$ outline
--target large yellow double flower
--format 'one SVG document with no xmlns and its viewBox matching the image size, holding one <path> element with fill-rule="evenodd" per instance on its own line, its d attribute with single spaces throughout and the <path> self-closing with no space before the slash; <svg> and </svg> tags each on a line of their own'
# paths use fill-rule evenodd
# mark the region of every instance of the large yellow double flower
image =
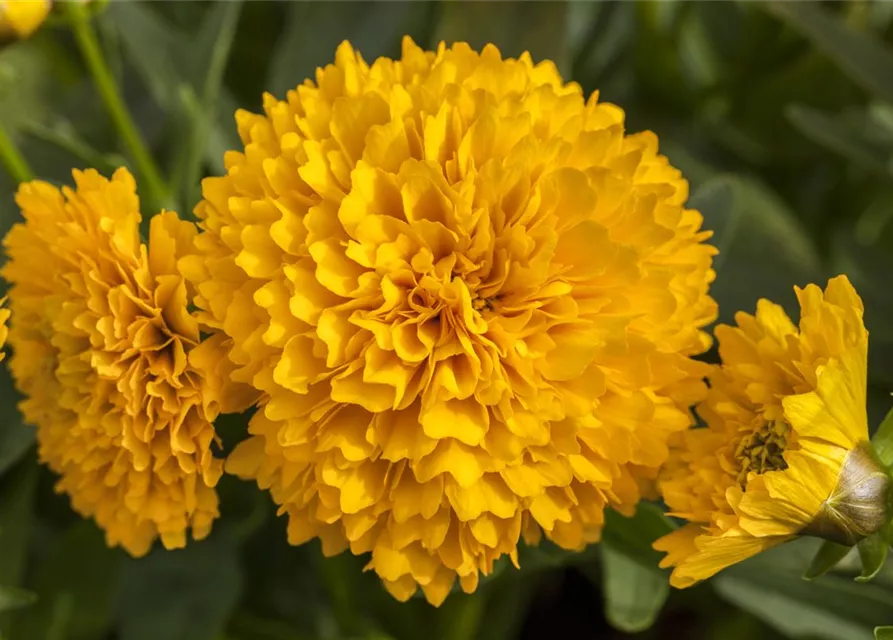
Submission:
<svg viewBox="0 0 893 640">
<path fill-rule="evenodd" d="M 505 554 L 516 561 L 519 538 L 535 541 L 543 536 L 574 550 L 599 539 L 606 505 L 629 513 L 640 497 L 639 484 L 653 477 L 667 455 L 667 439 L 690 424 L 689 406 L 703 395 L 705 365 L 690 359 L 711 343 L 701 328 L 715 317 L 715 303 L 707 296 L 713 254 L 698 212 L 684 208 L 689 186 L 658 152 L 653 134 L 625 135 L 623 111 L 562 81 L 553 64 L 503 58 L 493 45 L 478 53 L 462 43 L 427 53 L 406 39 L 401 59 L 366 62 L 346 43 L 338 49 L 336 60 L 281 101 L 266 95 L 263 115 L 236 114 L 244 150 L 226 155 L 227 176 L 204 181 L 197 255 L 180 263 L 197 288 L 204 321 L 231 337 L 236 379 L 256 387 L 260 408 L 250 422 L 250 438 L 231 455 L 226 469 L 268 488 L 289 518 L 289 539 L 294 545 L 319 536 L 325 553 L 371 552 L 370 564 L 397 598 L 406 599 L 421 586 L 430 602 L 440 603 L 458 578 L 466 592 Z"/>
</svg>

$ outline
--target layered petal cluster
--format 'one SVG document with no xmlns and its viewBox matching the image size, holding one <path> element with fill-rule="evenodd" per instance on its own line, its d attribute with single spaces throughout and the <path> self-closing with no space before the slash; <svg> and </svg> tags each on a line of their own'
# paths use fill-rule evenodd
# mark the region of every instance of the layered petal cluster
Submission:
<svg viewBox="0 0 893 640">
<path fill-rule="evenodd" d="M 675 566 L 670 583 L 684 588 L 730 565 L 801 534 L 813 534 L 849 544 L 870 533 L 873 524 L 864 524 L 877 490 L 885 490 L 889 479 L 871 463 L 871 455 L 864 447 L 868 437 L 866 409 L 867 333 L 862 320 L 863 303 L 844 275 L 831 279 L 824 292 L 815 284 L 796 290 L 801 309 L 799 326 L 793 324 L 780 306 L 760 299 L 755 315 L 737 313 L 735 327 L 720 325 L 716 330 L 722 364 L 711 373 L 708 399 L 697 409 L 708 425 L 685 432 L 681 447 L 673 452 L 659 486 L 672 514 L 690 522 L 654 545 L 667 554 L 661 566 Z M 854 506 L 862 513 L 853 519 Z"/>
<path fill-rule="evenodd" d="M 226 154 L 227 176 L 204 181 L 196 255 L 181 261 L 181 269 L 196 285 L 205 321 L 230 337 L 235 379 L 257 388 L 259 409 L 250 421 L 250 436 L 230 457 L 226 469 L 267 489 L 289 519 L 289 541 L 295 545 L 319 536 L 326 554 L 371 552 L 370 564 L 397 599 L 408 599 L 420 586 L 429 601 L 440 604 L 457 579 L 469 593 L 502 555 L 516 561 L 519 538 L 535 543 L 542 535 L 571 550 L 598 540 L 607 504 L 629 513 L 640 497 L 640 483 L 652 479 L 667 456 L 667 438 L 692 422 L 688 407 L 704 393 L 704 366 L 689 358 L 710 346 L 702 327 L 715 317 L 715 304 L 708 295 L 713 254 L 699 212 L 685 208 L 688 184 L 658 151 L 654 134 L 625 135 L 623 111 L 563 82 L 551 61 L 533 65 L 529 55 L 504 60 L 493 45 L 478 53 L 463 43 L 426 53 L 406 38 L 401 60 L 379 59 L 370 65 L 345 42 L 329 65 L 280 100 L 266 94 L 263 114 L 236 113 L 244 150 Z"/>
<path fill-rule="evenodd" d="M 199 325 L 187 310 L 189 299 L 186 283 L 177 270 L 177 256 L 192 243 L 197 229 L 168 211 L 151 218 L 149 247 L 139 242 L 139 204 L 132 176 L 122 168 L 109 181 L 94 171 L 74 172 L 77 189 L 61 189 L 40 181 L 21 184 L 16 199 L 25 221 L 14 226 L 5 239 L 8 261 L 1 273 L 12 284 L 9 296 L 12 313 L 9 337 L 14 353 L 9 364 L 18 388 L 26 397 L 19 406 L 27 422 L 36 426 L 40 458 L 60 476 L 56 489 L 69 495 L 75 511 L 94 519 L 105 531 L 109 545 L 120 545 L 133 555 L 145 554 L 157 536 L 167 548 L 183 547 L 189 528 L 196 539 L 206 536 L 219 512 L 215 487 L 224 464 L 212 454 L 215 438 L 212 420 L 235 394 L 230 392 L 221 337 L 200 343 Z"/>
<path fill-rule="evenodd" d="M 8 331 L 7 322 L 10 316 L 10 312 L 9 309 L 5 308 L 6 299 L 5 297 L 0 299 L 0 362 L 4 361 L 5 355 L 3 350 L 8 336 Z"/>
<path fill-rule="evenodd" d="M 0 0 L 0 38 L 7 37 L 26 38 L 39 28 L 46 19 L 52 7 L 52 0 Z"/>
</svg>

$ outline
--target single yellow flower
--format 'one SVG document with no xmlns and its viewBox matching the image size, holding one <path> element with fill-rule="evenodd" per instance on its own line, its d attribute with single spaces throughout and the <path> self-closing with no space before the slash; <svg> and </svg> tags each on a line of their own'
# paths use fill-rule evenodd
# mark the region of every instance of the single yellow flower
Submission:
<svg viewBox="0 0 893 640">
<path fill-rule="evenodd" d="M 671 584 L 684 588 L 748 557 L 800 535 L 815 535 L 849 545 L 878 530 L 885 521 L 883 499 L 890 481 L 869 449 L 866 410 L 867 332 L 862 322 L 863 304 L 845 275 L 831 279 L 824 293 L 815 284 L 796 290 L 802 311 L 798 328 L 778 305 L 760 299 L 755 316 L 740 312 L 736 317 L 737 327 L 719 325 L 716 330 L 722 363 L 709 377 L 711 388 L 706 402 L 697 409 L 708 425 L 685 432 L 681 447 L 674 452 L 659 486 L 672 514 L 690 522 L 655 543 L 655 548 L 668 553 L 660 566 L 674 566 Z"/>
<path fill-rule="evenodd" d="M 598 540 L 608 504 L 629 513 L 667 455 L 667 439 L 690 424 L 689 406 L 703 394 L 705 366 L 690 359 L 711 344 L 701 328 L 715 317 L 715 304 L 708 295 L 714 249 L 706 244 L 700 213 L 684 208 L 689 185 L 658 151 L 654 134 L 625 135 L 623 110 L 562 81 L 553 63 L 506 59 L 490 44 L 479 54 L 463 43 L 425 52 L 406 38 L 401 60 L 381 58 L 369 65 L 345 42 L 332 63 L 282 100 L 264 96 L 264 115 L 237 112 L 238 130 L 246 149 L 226 154 L 227 176 L 204 180 L 197 255 L 181 261 L 183 272 L 196 283 L 207 321 L 232 338 L 236 379 L 256 386 L 260 408 L 250 421 L 250 437 L 228 458 L 227 470 L 267 488 L 289 518 L 288 536 L 293 545 L 319 536 L 326 554 L 371 552 L 370 564 L 393 595 L 405 601 L 420 587 L 430 602 L 440 604 L 457 579 L 467 593 L 506 555 L 516 562 L 519 538 L 535 543 L 542 534 L 568 550 Z"/>
<path fill-rule="evenodd" d="M 45 20 L 51 10 L 52 4 L 51 0 L 0 0 L 0 38 L 7 37 L 26 38 L 36 31 Z"/>
<path fill-rule="evenodd" d="M 99 522 L 110 545 L 120 545 L 133 555 L 146 554 L 157 535 L 168 548 L 183 547 L 189 527 L 195 539 L 206 536 L 219 512 L 215 487 L 224 464 L 211 453 L 215 437 L 212 421 L 234 395 L 224 380 L 226 360 L 215 356 L 224 350 L 219 337 L 200 344 L 199 326 L 187 310 L 189 299 L 186 283 L 176 269 L 177 256 L 192 243 L 196 228 L 169 211 L 151 218 L 149 247 L 139 241 L 139 204 L 132 176 L 123 168 L 109 181 L 94 171 L 74 172 L 77 188 L 60 190 L 42 181 L 21 184 L 16 197 L 25 221 L 12 227 L 5 240 L 8 260 L 1 274 L 12 284 L 9 296 L 13 316 L 8 336 L 14 351 L 9 365 L 17 385 L 25 397 L 20 407 L 27 422 L 36 426 L 40 458 L 61 476 L 56 488 L 70 496 L 74 510 Z"/>
<path fill-rule="evenodd" d="M 10 311 L 4 307 L 7 299 L 5 297 L 0 299 L 0 362 L 4 361 L 5 355 L 3 348 L 5 345 L 8 334 L 7 322 L 10 316 Z"/>
</svg>

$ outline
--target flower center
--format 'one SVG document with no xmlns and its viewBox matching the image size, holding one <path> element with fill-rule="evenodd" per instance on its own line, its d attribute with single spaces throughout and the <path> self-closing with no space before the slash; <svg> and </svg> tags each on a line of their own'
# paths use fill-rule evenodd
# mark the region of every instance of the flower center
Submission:
<svg viewBox="0 0 893 640">
<path fill-rule="evenodd" d="M 736 450 L 736 457 L 739 462 L 740 468 L 737 478 L 741 487 L 745 486 L 748 473 L 752 471 L 759 474 L 774 470 L 783 470 L 787 468 L 787 464 L 784 459 L 783 454 L 788 443 L 790 428 L 788 424 L 782 421 L 775 421 L 764 425 L 758 430 L 742 438 Z"/>
</svg>

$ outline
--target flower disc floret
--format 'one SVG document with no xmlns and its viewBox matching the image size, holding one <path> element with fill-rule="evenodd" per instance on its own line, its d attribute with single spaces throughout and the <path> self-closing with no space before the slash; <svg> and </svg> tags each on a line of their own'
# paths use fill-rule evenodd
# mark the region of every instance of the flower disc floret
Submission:
<svg viewBox="0 0 893 640">
<path fill-rule="evenodd" d="M 652 134 L 624 135 L 624 112 L 562 81 L 551 61 L 534 65 L 529 55 L 504 60 L 493 45 L 478 53 L 461 43 L 426 53 L 406 38 L 401 60 L 382 58 L 369 65 L 345 42 L 329 65 L 282 100 L 264 96 L 264 114 L 236 113 L 244 150 L 226 154 L 227 175 L 204 181 L 196 255 L 180 261 L 182 270 L 197 286 L 204 321 L 231 337 L 235 379 L 255 386 L 260 408 L 250 421 L 250 437 L 231 455 L 226 468 L 267 488 L 289 518 L 289 539 L 294 545 L 319 536 L 325 553 L 372 553 L 369 565 L 397 598 L 408 599 L 420 586 L 431 603 L 441 603 L 456 579 L 470 592 L 505 554 L 516 562 L 519 538 L 534 542 L 543 534 L 568 550 L 598 540 L 606 504 L 629 512 L 667 454 L 667 439 L 690 424 L 689 405 L 703 394 L 703 366 L 689 358 L 710 345 L 702 329 L 716 314 L 708 292 L 713 254 L 699 213 L 685 208 L 688 184 L 658 151 Z"/>
</svg>

